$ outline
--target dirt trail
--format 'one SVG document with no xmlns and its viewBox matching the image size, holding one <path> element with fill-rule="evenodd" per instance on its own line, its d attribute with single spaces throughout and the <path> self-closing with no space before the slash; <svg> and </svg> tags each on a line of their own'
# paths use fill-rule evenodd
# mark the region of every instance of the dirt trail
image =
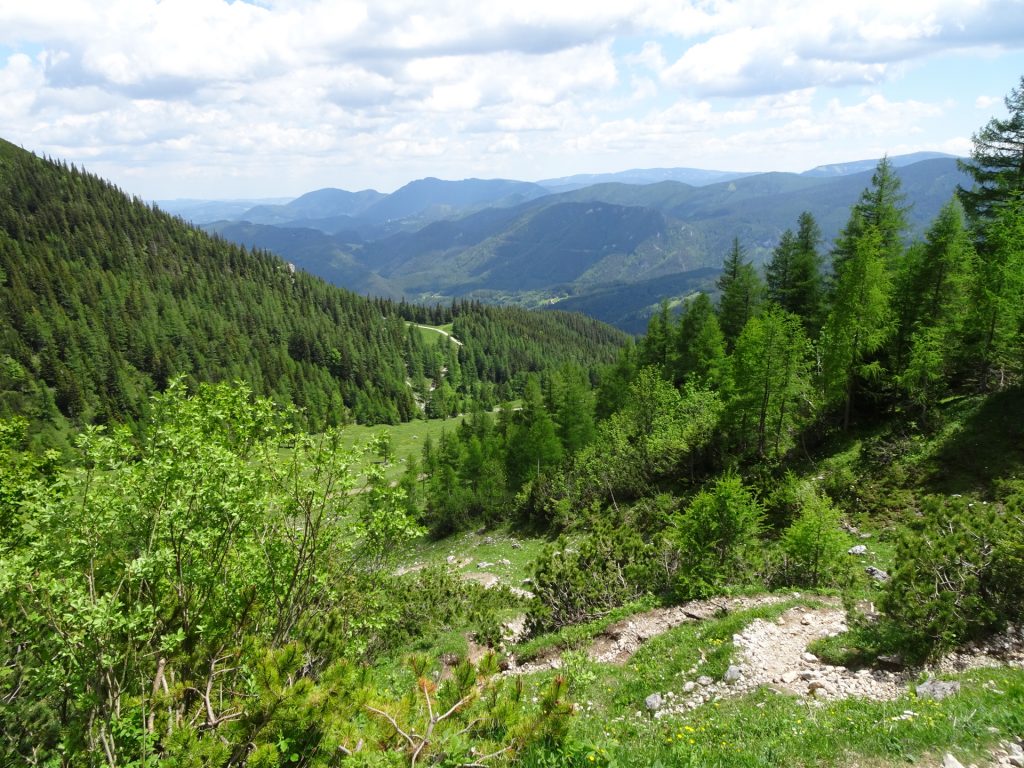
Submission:
<svg viewBox="0 0 1024 768">
<path fill-rule="evenodd" d="M 594 639 L 587 652 L 596 662 L 622 664 L 631 658 L 643 643 L 682 624 L 710 619 L 741 610 L 778 603 L 790 598 L 776 595 L 764 595 L 755 597 L 726 597 L 695 601 L 668 608 L 659 608 L 635 615 L 609 626 Z M 538 658 L 521 665 L 514 664 L 508 672 L 512 674 L 523 674 L 561 666 L 560 650 L 553 649 Z"/>
<path fill-rule="evenodd" d="M 678 689 L 657 693 L 657 704 L 649 707 L 657 717 L 681 713 L 719 698 L 741 695 L 763 685 L 782 692 L 826 701 L 854 696 L 891 701 L 906 692 L 911 681 L 921 678 L 921 673 L 952 672 L 978 667 L 1000 665 L 1024 666 L 1024 628 L 1015 627 L 983 644 L 966 647 L 948 655 L 932 668 L 874 669 L 853 670 L 826 664 L 807 650 L 809 644 L 820 638 L 837 635 L 847 630 L 845 612 L 835 598 L 815 598 L 821 607 L 791 607 L 774 621 L 755 619 L 732 638 L 737 650 L 734 663 L 724 679 L 716 680 L 701 673 L 699 664 L 678 682 Z M 587 654 L 598 663 L 625 664 L 646 641 L 683 624 L 715 618 L 729 613 L 782 602 L 790 596 L 764 595 L 755 597 L 718 598 L 644 612 L 611 625 L 593 640 Z M 560 651 L 554 650 L 521 666 L 513 663 L 506 674 L 523 674 L 561 667 Z"/>
</svg>

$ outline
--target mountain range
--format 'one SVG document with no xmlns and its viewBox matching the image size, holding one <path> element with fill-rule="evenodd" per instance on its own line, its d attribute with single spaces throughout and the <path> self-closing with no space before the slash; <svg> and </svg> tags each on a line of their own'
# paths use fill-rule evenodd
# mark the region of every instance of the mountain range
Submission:
<svg viewBox="0 0 1024 768">
<path fill-rule="evenodd" d="M 735 236 L 755 263 L 765 263 L 785 229 L 795 227 L 800 212 L 811 211 L 822 229 L 825 251 L 848 219 L 850 207 L 869 184 L 876 160 L 866 160 L 814 168 L 804 172 L 745 174 L 685 168 L 649 169 L 551 179 L 535 183 L 500 179 L 449 181 L 431 178 L 416 180 L 388 195 L 373 191 L 316 190 L 284 204 L 262 204 L 215 221 L 196 222 L 231 241 L 274 252 L 303 269 L 359 293 L 428 302 L 470 297 L 489 302 L 578 310 L 632 332 L 643 331 L 648 315 L 664 298 L 672 301 L 713 285 L 716 273 Z M 911 206 L 909 235 L 919 235 L 960 185 L 969 183 L 952 155 L 917 153 L 890 158 Z"/>
</svg>

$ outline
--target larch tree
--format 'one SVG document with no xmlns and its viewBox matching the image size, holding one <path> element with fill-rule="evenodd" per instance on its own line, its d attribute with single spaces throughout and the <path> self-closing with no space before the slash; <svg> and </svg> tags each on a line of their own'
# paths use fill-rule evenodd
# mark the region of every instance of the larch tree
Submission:
<svg viewBox="0 0 1024 768">
<path fill-rule="evenodd" d="M 822 332 L 824 391 L 826 401 L 842 405 L 844 430 L 848 427 L 857 379 L 875 379 L 881 376 L 881 362 L 871 357 L 887 341 L 891 328 L 891 281 L 882 234 L 873 224 L 865 224 L 856 206 L 846 231 L 859 233 L 857 237 L 848 239 L 846 258 L 838 264 L 830 313 Z"/>
<path fill-rule="evenodd" d="M 810 345 L 798 317 L 774 305 L 748 322 L 738 340 L 731 361 L 733 392 L 727 408 L 730 425 L 735 440 L 744 452 L 751 451 L 763 458 L 770 454 L 778 457 L 791 447 L 793 438 L 810 413 L 811 388 L 810 369 Z"/>
</svg>

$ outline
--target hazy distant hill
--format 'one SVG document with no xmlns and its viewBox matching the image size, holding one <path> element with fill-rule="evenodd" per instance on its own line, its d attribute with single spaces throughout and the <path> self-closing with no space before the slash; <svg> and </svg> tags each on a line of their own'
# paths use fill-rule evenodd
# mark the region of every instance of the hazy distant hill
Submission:
<svg viewBox="0 0 1024 768">
<path fill-rule="evenodd" d="M 752 173 L 723 171 L 679 167 L 673 168 L 634 169 L 617 172 L 593 174 L 581 174 L 538 181 L 538 184 L 552 191 L 564 191 L 604 183 L 616 183 L 636 185 L 657 183 L 664 181 L 675 181 L 694 186 L 702 186 L 752 175 Z"/>
<path fill-rule="evenodd" d="M 823 165 L 806 171 L 801 175 L 812 176 L 841 176 L 873 170 L 878 160 L 860 160 L 846 163 Z M 946 153 L 925 151 L 890 157 L 889 160 L 893 167 L 899 168 L 925 160 L 936 159 L 955 159 L 955 156 Z"/>
<path fill-rule="evenodd" d="M 270 198 L 266 199 L 215 200 L 189 199 L 159 200 L 154 203 L 162 210 L 173 215 L 177 215 L 188 221 L 199 224 L 217 220 L 238 218 L 257 205 L 262 206 L 271 206 L 282 205 L 289 202 L 292 198 Z"/>
<path fill-rule="evenodd" d="M 377 202 L 366 211 L 364 216 L 373 221 L 383 221 L 413 219 L 433 220 L 447 217 L 485 206 L 506 206 L 515 205 L 547 194 L 547 189 L 532 183 L 499 179 L 486 180 L 474 179 L 455 181 L 427 178 L 411 182 Z"/>
<path fill-rule="evenodd" d="M 286 224 L 298 220 L 318 219 L 342 216 L 355 216 L 363 213 L 376 202 L 382 199 L 386 196 L 374 190 L 365 190 L 358 192 L 351 192 L 339 189 L 326 188 L 307 193 L 283 205 L 263 205 L 250 208 L 236 217 L 224 216 L 219 218 L 235 218 L 257 224 Z"/>
</svg>

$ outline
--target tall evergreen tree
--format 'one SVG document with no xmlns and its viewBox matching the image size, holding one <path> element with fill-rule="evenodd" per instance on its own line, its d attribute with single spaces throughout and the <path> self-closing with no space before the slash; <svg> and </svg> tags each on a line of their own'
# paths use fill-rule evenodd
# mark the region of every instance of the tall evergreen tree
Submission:
<svg viewBox="0 0 1024 768">
<path fill-rule="evenodd" d="M 793 288 L 793 279 L 792 275 L 793 263 L 796 247 L 796 238 L 791 229 L 787 229 L 783 233 L 778 244 L 773 251 L 765 270 L 766 282 L 766 297 L 788 311 L 791 311 L 791 295 Z"/>
<path fill-rule="evenodd" d="M 700 293 L 689 302 L 679 322 L 674 336 L 675 348 L 671 358 L 672 375 L 677 386 L 687 383 L 714 388 L 722 387 L 726 372 L 724 339 L 712 303 L 705 293 Z"/>
<path fill-rule="evenodd" d="M 745 253 L 739 242 L 738 238 L 734 238 L 732 247 L 723 265 L 723 273 L 717 282 L 720 293 L 718 309 L 719 322 L 726 344 L 727 349 L 731 351 L 745 324 L 756 312 L 763 294 L 763 284 L 752 263 L 744 260 Z"/>
<path fill-rule="evenodd" d="M 985 225 L 984 255 L 976 260 L 970 295 L 970 310 L 966 324 L 968 331 L 965 343 L 977 387 L 983 390 L 1002 389 L 1019 381 L 1024 370 L 1024 199 L 1016 199 L 992 209 L 993 218 Z"/>
<path fill-rule="evenodd" d="M 970 280 L 976 254 L 964 224 L 962 208 L 955 199 L 944 207 L 926 234 L 925 242 L 908 250 L 895 290 L 899 326 L 894 341 L 894 369 L 905 392 L 925 410 L 944 388 L 951 374 L 959 349 L 969 302 Z"/>
<path fill-rule="evenodd" d="M 816 332 L 822 321 L 822 289 L 821 258 L 818 250 L 821 240 L 820 230 L 812 214 L 805 212 L 800 215 L 798 232 L 794 235 L 791 230 L 785 230 L 766 268 L 767 297 L 782 308 L 800 317 L 807 332 Z"/>
<path fill-rule="evenodd" d="M 833 255 L 833 276 L 838 276 L 840 264 L 853 255 L 858 240 L 868 228 L 873 228 L 877 234 L 882 255 L 889 269 L 895 269 L 903 252 L 905 234 L 908 227 L 907 216 L 910 206 L 905 204 L 905 195 L 901 190 L 901 182 L 887 157 L 883 157 L 878 163 L 872 177 L 871 185 L 863 191 L 846 226 L 837 240 Z"/>
</svg>

